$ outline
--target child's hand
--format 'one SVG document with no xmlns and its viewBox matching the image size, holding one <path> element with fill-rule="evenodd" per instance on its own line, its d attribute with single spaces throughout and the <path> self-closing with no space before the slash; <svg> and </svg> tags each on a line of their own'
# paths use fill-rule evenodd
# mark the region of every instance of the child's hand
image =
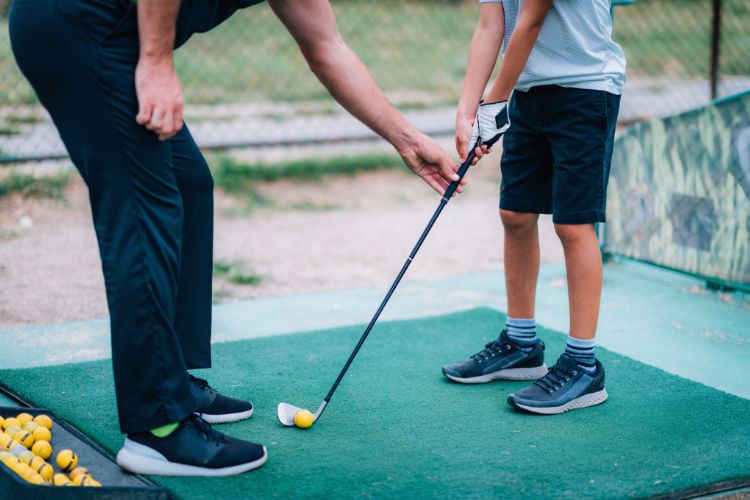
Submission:
<svg viewBox="0 0 750 500">
<path fill-rule="evenodd" d="M 473 117 L 469 118 L 457 116 L 456 123 L 455 142 L 457 154 L 462 162 L 465 160 L 468 155 L 470 144 L 477 139 L 473 134 L 473 125 L 475 121 Z M 488 151 L 488 147 L 482 147 L 480 148 L 476 148 L 476 157 L 472 164 L 475 164 Z"/>
</svg>

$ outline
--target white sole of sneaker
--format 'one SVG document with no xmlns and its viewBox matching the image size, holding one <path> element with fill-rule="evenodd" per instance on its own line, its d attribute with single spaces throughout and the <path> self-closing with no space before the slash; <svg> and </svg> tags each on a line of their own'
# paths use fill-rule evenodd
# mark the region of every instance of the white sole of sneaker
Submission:
<svg viewBox="0 0 750 500">
<path fill-rule="evenodd" d="M 607 400 L 608 396 L 606 389 L 603 389 L 595 393 L 588 394 L 575 399 L 565 404 L 558 407 L 548 407 L 542 408 L 523 405 L 516 402 L 515 406 L 529 412 L 546 415 L 563 413 L 571 410 L 584 408 L 600 404 Z"/>
<path fill-rule="evenodd" d="M 444 375 L 451 380 L 459 383 L 468 384 L 477 384 L 490 382 L 500 380 L 523 381 L 528 381 L 537 380 L 545 376 L 548 372 L 548 367 L 544 364 L 538 367 L 528 368 L 517 368 L 501 370 L 484 375 L 476 377 L 463 378 L 457 377 L 447 374 Z"/>
<path fill-rule="evenodd" d="M 153 449 L 130 440 L 126 439 L 123 447 L 118 453 L 116 459 L 119 466 L 130 472 L 138 474 L 173 476 L 205 476 L 210 477 L 235 475 L 258 468 L 266 462 L 268 456 L 267 449 L 263 447 L 264 453 L 262 457 L 254 461 L 234 466 L 217 469 L 208 468 L 170 462 L 162 455 Z"/>
<path fill-rule="evenodd" d="M 249 418 L 252 416 L 254 410 L 252 408 L 249 410 L 244 412 L 240 412 L 236 413 L 215 415 L 205 413 L 201 413 L 197 412 L 195 414 L 210 424 L 218 424 L 235 422 Z"/>
</svg>

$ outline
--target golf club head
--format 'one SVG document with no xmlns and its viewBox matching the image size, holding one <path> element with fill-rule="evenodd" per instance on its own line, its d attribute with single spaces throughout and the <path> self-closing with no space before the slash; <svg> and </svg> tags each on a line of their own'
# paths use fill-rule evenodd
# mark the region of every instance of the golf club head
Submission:
<svg viewBox="0 0 750 500">
<path fill-rule="evenodd" d="M 277 410 L 277 414 L 278 418 L 282 425 L 290 427 L 295 427 L 294 418 L 297 413 L 303 409 L 298 407 L 282 402 L 278 404 Z"/>
<path fill-rule="evenodd" d="M 282 425 L 290 427 L 294 427 L 295 425 L 294 419 L 297 413 L 304 409 L 287 403 L 281 402 L 277 408 L 277 416 Z M 317 420 L 328 402 L 323 401 L 315 413 L 313 413 L 313 423 Z"/>
</svg>

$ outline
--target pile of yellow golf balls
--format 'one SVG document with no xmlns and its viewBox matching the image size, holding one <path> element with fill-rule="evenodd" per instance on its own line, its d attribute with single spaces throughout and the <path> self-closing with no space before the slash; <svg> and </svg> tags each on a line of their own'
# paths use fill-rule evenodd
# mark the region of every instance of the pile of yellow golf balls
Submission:
<svg viewBox="0 0 750 500">
<path fill-rule="evenodd" d="M 55 459 L 59 472 L 47 461 L 54 453 L 51 444 L 53 421 L 48 415 L 40 414 L 35 417 L 28 413 L 21 413 L 15 416 L 0 417 L 0 462 L 28 482 L 39 485 L 70 486 L 85 486 L 98 487 L 102 485 L 92 477 L 87 468 L 78 466 L 78 455 L 71 450 L 65 449 L 58 452 Z"/>
</svg>

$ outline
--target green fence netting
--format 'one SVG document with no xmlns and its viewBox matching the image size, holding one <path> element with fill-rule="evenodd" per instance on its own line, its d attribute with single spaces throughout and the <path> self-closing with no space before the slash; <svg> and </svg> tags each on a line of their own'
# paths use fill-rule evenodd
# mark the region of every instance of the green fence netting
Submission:
<svg viewBox="0 0 750 500">
<path fill-rule="evenodd" d="M 750 91 L 717 101 L 707 106 L 663 119 L 656 119 L 633 125 L 622 132 L 616 140 L 608 196 L 608 218 L 604 233 L 604 248 L 607 253 L 618 254 L 746 288 L 750 283 Z"/>
</svg>

